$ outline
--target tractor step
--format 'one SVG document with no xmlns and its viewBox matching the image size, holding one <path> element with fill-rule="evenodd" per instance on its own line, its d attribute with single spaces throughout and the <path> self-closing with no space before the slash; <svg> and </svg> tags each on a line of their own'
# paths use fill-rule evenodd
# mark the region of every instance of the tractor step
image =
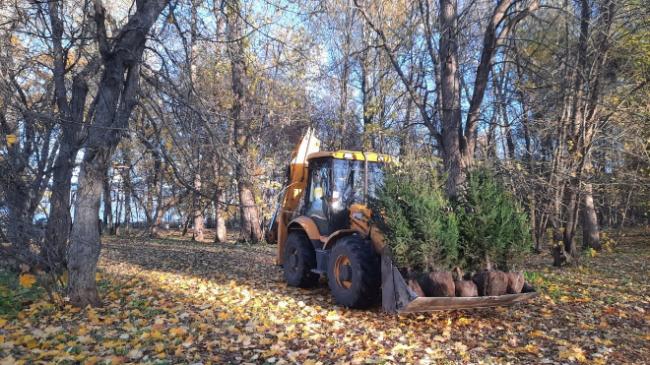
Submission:
<svg viewBox="0 0 650 365">
<path fill-rule="evenodd" d="M 314 273 L 325 275 L 327 273 L 327 269 L 330 252 L 330 250 L 315 249 L 316 255 L 316 268 L 311 270 Z"/>
</svg>

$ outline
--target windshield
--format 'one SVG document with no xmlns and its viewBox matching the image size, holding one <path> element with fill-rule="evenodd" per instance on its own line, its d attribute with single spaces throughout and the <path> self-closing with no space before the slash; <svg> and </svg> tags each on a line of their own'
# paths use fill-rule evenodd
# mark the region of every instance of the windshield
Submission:
<svg viewBox="0 0 650 365">
<path fill-rule="evenodd" d="M 335 209 L 341 209 L 354 203 L 365 203 L 364 189 L 365 181 L 365 161 L 360 161 L 335 159 L 333 162 L 333 192 L 332 196 L 333 204 Z M 375 162 L 368 162 L 368 193 L 369 197 L 376 197 L 376 192 L 379 185 L 383 183 L 383 164 Z"/>
</svg>

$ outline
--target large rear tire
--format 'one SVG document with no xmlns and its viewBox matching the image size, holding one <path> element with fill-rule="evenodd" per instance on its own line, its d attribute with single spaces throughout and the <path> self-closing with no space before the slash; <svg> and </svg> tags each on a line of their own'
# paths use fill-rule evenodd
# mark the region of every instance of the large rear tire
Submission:
<svg viewBox="0 0 650 365">
<path fill-rule="evenodd" d="M 360 309 L 369 307 L 376 303 L 380 292 L 380 258 L 374 251 L 372 245 L 363 241 L 360 237 L 353 235 L 344 238 L 334 246 L 330 254 L 328 265 L 328 284 L 336 302 L 347 307 Z"/>
<path fill-rule="evenodd" d="M 284 270 L 284 276 L 287 283 L 290 286 L 306 288 L 312 287 L 318 283 L 319 275 L 310 271 L 316 267 L 316 262 L 315 251 L 305 234 L 301 232 L 294 231 L 289 233 L 286 243 L 283 266 Z"/>
</svg>

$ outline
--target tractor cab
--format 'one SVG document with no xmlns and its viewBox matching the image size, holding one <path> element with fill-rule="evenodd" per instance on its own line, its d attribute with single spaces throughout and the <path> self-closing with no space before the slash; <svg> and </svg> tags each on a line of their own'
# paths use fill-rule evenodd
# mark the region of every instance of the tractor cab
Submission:
<svg viewBox="0 0 650 365">
<path fill-rule="evenodd" d="M 353 205 L 367 207 L 368 199 L 375 196 L 376 189 L 383 179 L 383 164 L 391 159 L 387 156 L 370 152 L 344 151 L 335 152 L 318 152 L 308 156 L 308 176 L 303 205 L 299 213 L 313 220 L 321 236 L 328 236 L 341 229 L 346 229 L 350 227 L 350 209 Z"/>
<path fill-rule="evenodd" d="M 379 261 L 383 246 L 383 238 L 377 229 L 372 230 L 370 220 L 372 212 L 368 207 L 368 200 L 374 196 L 383 179 L 383 166 L 391 160 L 390 156 L 372 152 L 340 150 L 331 152 L 315 152 L 307 155 L 300 180 L 294 180 L 290 188 L 297 188 L 302 199 L 299 203 L 286 198 L 297 193 L 286 191 L 283 210 L 279 213 L 277 230 L 278 244 L 278 263 L 283 266 L 285 279 L 290 286 L 309 287 L 315 285 L 321 275 L 326 276 L 332 293 L 338 302 L 349 307 L 362 308 L 373 304 L 379 297 L 381 275 Z M 291 203 L 295 204 L 295 209 L 287 209 Z M 295 171 L 290 169 L 290 176 L 294 176 Z"/>
</svg>

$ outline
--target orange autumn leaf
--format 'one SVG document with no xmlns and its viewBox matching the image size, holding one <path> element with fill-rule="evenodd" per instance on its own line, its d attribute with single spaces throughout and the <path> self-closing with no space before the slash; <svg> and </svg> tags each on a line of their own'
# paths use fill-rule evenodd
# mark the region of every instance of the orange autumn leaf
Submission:
<svg viewBox="0 0 650 365">
<path fill-rule="evenodd" d="M 173 336 L 177 337 L 185 335 L 187 332 L 187 330 L 185 328 L 181 327 L 174 327 L 169 330 L 169 333 Z"/>
<path fill-rule="evenodd" d="M 32 274 L 27 273 L 25 274 L 21 274 L 19 278 L 19 284 L 24 288 L 31 288 L 36 282 L 36 277 Z"/>
</svg>

